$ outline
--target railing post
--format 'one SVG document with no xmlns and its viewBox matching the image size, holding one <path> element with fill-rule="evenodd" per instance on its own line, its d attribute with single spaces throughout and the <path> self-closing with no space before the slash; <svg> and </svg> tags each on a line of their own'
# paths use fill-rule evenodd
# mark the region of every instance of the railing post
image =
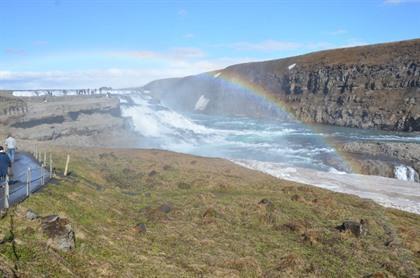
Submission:
<svg viewBox="0 0 420 278">
<path fill-rule="evenodd" d="M 71 155 L 67 154 L 67 158 L 65 167 L 64 176 L 67 176 L 68 172 L 68 168 L 70 160 L 70 156 Z"/>
<path fill-rule="evenodd" d="M 35 145 L 35 149 L 34 156 L 37 160 L 38 148 L 37 150 L 37 145 Z"/>
<path fill-rule="evenodd" d="M 44 175 L 44 171 L 43 167 L 40 167 L 41 179 L 41 185 L 44 185 L 45 184 Z"/>
<path fill-rule="evenodd" d="M 52 160 L 52 155 L 50 152 L 49 157 L 49 161 L 50 175 L 50 180 L 53 176 L 53 172 L 52 174 L 53 169 Z"/>
<path fill-rule="evenodd" d="M 32 168 L 28 167 L 27 172 L 26 188 L 26 196 L 30 196 L 31 192 L 30 190 L 31 178 L 31 169 Z"/>
<path fill-rule="evenodd" d="M 44 152 L 44 157 L 43 162 L 44 166 L 47 166 L 47 154 L 48 153 Z"/>
<path fill-rule="evenodd" d="M 4 208 L 7 209 L 9 208 L 9 178 L 7 174 L 6 177 L 4 191 Z"/>
</svg>

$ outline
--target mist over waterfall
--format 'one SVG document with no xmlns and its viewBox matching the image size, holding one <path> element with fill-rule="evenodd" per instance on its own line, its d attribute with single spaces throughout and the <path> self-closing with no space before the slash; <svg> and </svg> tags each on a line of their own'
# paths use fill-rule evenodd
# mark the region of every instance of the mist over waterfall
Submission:
<svg viewBox="0 0 420 278">
<path fill-rule="evenodd" d="M 313 133 L 310 129 L 299 123 L 279 120 L 271 118 L 255 118 L 243 116 L 223 116 L 177 112 L 164 105 L 147 94 L 139 93 L 131 96 L 131 105 L 126 105 L 127 101 L 122 101 L 123 109 L 123 115 L 131 118 L 135 129 L 142 137 L 139 141 L 140 147 L 157 148 L 205 156 L 221 157 L 233 160 L 249 161 L 254 160 L 270 163 L 286 163 L 290 166 L 303 167 L 326 171 L 349 171 L 331 146 L 327 145 L 321 136 Z M 202 107 L 212 100 L 200 96 L 197 101 L 197 107 Z"/>
<path fill-rule="evenodd" d="M 349 165 L 340 157 L 333 147 L 329 143 L 330 139 L 347 141 L 372 140 L 397 140 L 404 141 L 417 140 L 417 137 L 402 137 L 392 134 L 362 130 L 333 127 L 319 127 L 315 129 L 284 116 L 280 117 L 272 117 L 272 108 L 266 116 L 234 115 L 215 113 L 206 113 L 205 109 L 218 99 L 199 94 L 189 97 L 190 110 L 185 109 L 184 99 L 180 98 L 177 105 L 173 104 L 175 98 L 171 97 L 168 104 L 148 91 L 138 91 L 120 96 L 120 100 L 123 116 L 131 118 L 134 129 L 141 135 L 138 143 L 141 148 L 155 148 L 187 153 L 204 156 L 219 157 L 254 165 L 259 162 L 266 164 L 284 165 L 284 167 L 300 167 L 335 173 L 351 172 Z M 402 180 L 412 180 L 409 168 L 406 176 L 404 170 L 397 168 L 395 177 Z M 276 111 L 276 115 L 282 115 L 283 111 Z M 262 103 L 261 107 L 269 105 Z M 225 111 L 230 107 L 224 106 Z"/>
</svg>

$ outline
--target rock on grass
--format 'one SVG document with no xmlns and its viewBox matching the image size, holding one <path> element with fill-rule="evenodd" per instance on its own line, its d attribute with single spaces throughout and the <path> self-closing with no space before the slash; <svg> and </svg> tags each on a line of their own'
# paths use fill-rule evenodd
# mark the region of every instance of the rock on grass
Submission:
<svg viewBox="0 0 420 278">
<path fill-rule="evenodd" d="M 34 220 L 38 218 L 39 217 L 36 213 L 29 209 L 28 209 L 25 215 L 26 217 L 26 219 L 30 220 Z"/>
<path fill-rule="evenodd" d="M 52 248 L 56 250 L 68 252 L 75 248 L 75 234 L 71 224 L 70 224 L 69 220 L 55 215 L 51 215 L 43 218 L 41 226 L 44 234 L 48 237 L 47 245 Z"/>
</svg>

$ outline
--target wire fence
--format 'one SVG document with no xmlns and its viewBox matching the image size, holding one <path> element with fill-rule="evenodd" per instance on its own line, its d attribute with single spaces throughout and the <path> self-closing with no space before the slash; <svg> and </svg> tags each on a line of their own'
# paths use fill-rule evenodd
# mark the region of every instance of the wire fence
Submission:
<svg viewBox="0 0 420 278">
<path fill-rule="evenodd" d="M 0 198 L 0 208 L 8 209 L 12 204 L 17 203 L 29 197 L 34 192 L 43 187 L 50 179 L 54 177 L 54 171 L 52 155 L 51 153 L 43 152 L 39 151 L 37 145 L 32 153 L 25 153 L 27 154 L 19 153 L 20 159 L 26 160 L 21 162 L 14 162 L 24 164 L 19 166 L 19 173 L 15 173 L 11 176 L 7 175 L 4 179 L 0 179 Z M 66 164 L 66 169 L 67 171 L 70 157 L 68 154 Z M 24 166 L 31 165 L 28 167 Z"/>
</svg>

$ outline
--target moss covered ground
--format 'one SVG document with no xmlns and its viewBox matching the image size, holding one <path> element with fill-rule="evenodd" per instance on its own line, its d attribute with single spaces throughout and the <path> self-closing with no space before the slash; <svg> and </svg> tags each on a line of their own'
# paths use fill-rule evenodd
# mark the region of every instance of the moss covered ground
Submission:
<svg viewBox="0 0 420 278">
<path fill-rule="evenodd" d="M 154 150 L 71 149 L 71 174 L 67 177 L 58 176 L 51 184 L 10 210 L 0 222 L 0 230 L 3 237 L 10 235 L 10 224 L 13 219 L 13 240 L 0 245 L 0 265 L 6 274 L 8 269 L 21 277 L 365 277 L 418 277 L 420 266 L 420 216 L 380 206 L 369 200 L 282 180 L 237 166 L 225 160 L 199 157 Z M 45 235 L 41 231 L 40 220 L 29 220 L 24 217 L 28 208 L 43 216 L 54 214 L 69 219 L 76 233 L 76 248 L 70 252 L 55 251 L 47 247 Z M 334 228 L 345 220 L 358 221 L 363 218 L 368 220 L 368 234 L 359 238 L 349 232 L 340 232 Z M 67 151 L 58 147 L 52 152 L 58 173 L 62 172 Z M 147 230 L 140 232 L 135 227 L 143 223 Z"/>
</svg>

